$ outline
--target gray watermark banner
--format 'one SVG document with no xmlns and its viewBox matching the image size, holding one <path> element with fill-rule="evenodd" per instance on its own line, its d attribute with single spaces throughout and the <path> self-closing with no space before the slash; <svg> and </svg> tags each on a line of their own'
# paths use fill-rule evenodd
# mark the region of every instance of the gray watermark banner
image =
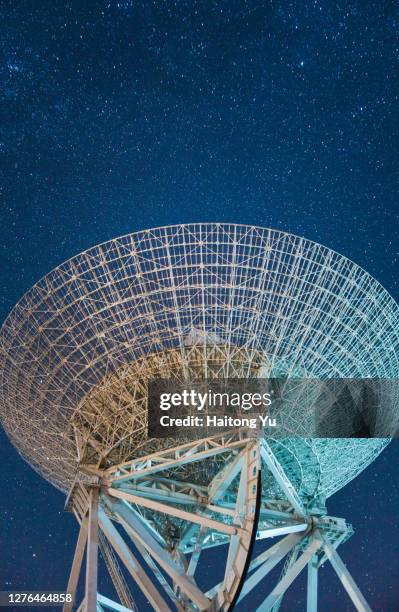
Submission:
<svg viewBox="0 0 399 612">
<path fill-rule="evenodd" d="M 243 428 L 272 437 L 333 438 L 389 438 L 398 437 L 399 427 L 399 379 L 331 379 L 323 380 L 307 378 L 246 378 L 230 378 L 226 379 L 193 379 L 181 381 L 170 379 L 155 379 L 149 383 L 148 410 L 148 436 L 154 438 L 173 437 L 177 439 L 194 439 L 213 435 L 236 428 Z"/>
</svg>

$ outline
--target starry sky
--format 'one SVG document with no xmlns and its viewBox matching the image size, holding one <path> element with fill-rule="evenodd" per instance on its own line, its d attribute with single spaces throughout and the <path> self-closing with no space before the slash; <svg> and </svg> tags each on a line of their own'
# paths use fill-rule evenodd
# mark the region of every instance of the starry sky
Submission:
<svg viewBox="0 0 399 612">
<path fill-rule="evenodd" d="M 125 0 L 53 1 L 45 0 L 4 1 L 0 8 L 2 31 L 0 43 L 0 258 L 0 318 L 1 322 L 17 300 L 40 277 L 67 258 L 99 242 L 135 230 L 172 223 L 215 220 L 270 226 L 306 236 L 342 253 L 369 271 L 398 299 L 399 222 L 398 183 L 399 4 L 394 0 L 256 1 L 230 0 L 161 2 Z M 0 462 L 3 482 L 0 507 L 0 588 L 64 589 L 77 533 L 73 518 L 63 513 L 63 496 L 35 474 L 21 459 L 1 432 Z M 329 512 L 353 522 L 357 533 L 340 551 L 374 610 L 389 612 L 399 609 L 398 441 L 394 441 L 370 468 L 330 500 Z M 330 569 L 321 571 L 322 592 L 320 599 L 323 611 L 352 609 Z M 303 609 L 304 582 L 299 582 L 286 597 L 285 610 Z"/>
</svg>

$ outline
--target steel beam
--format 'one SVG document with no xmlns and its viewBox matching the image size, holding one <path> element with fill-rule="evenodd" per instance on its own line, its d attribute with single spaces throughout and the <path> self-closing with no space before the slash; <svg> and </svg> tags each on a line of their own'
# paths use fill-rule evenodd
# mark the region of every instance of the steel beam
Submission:
<svg viewBox="0 0 399 612">
<path fill-rule="evenodd" d="M 178 610 L 180 610 L 180 605 L 173 590 L 167 581 L 158 567 L 142 544 L 138 540 L 133 538 L 133 535 L 130 531 L 128 535 L 132 538 L 132 539 L 137 549 L 140 553 L 150 569 L 151 569 L 155 577 L 164 589 L 167 594 L 170 598 L 175 604 Z"/>
<path fill-rule="evenodd" d="M 294 547 L 287 556 L 282 570 L 279 579 L 280 581 L 284 577 L 297 560 L 299 552 L 298 547 Z M 285 595 L 281 595 L 279 599 L 276 602 L 271 609 L 271 612 L 279 612 L 284 596 Z"/>
<path fill-rule="evenodd" d="M 371 612 L 371 610 L 348 570 L 337 552 L 324 535 L 319 532 L 318 534 L 322 540 L 325 553 L 337 575 L 355 607 L 358 612 Z"/>
<path fill-rule="evenodd" d="M 268 596 L 258 608 L 256 612 L 268 612 L 273 606 L 284 594 L 287 589 L 307 564 L 310 559 L 322 544 L 320 540 L 315 539 L 310 543 L 302 554 L 285 575 L 278 583 Z"/>
<path fill-rule="evenodd" d="M 85 608 L 85 599 L 83 599 L 81 603 L 77 609 L 76 612 L 84 612 Z"/>
<path fill-rule="evenodd" d="M 304 534 L 291 534 L 280 540 L 275 544 L 258 555 L 255 559 L 251 561 L 249 569 L 250 573 L 251 572 L 268 560 L 271 557 L 276 554 L 280 555 L 281 552 L 280 560 L 284 556 L 299 542 L 304 538 Z"/>
<path fill-rule="evenodd" d="M 197 497 L 184 493 L 185 494 L 175 491 L 170 491 L 152 486 L 144 486 L 140 484 L 126 483 L 125 486 L 114 489 L 121 491 L 156 501 L 163 502 L 167 502 L 175 504 L 192 505 L 196 506 L 201 503 Z"/>
<path fill-rule="evenodd" d="M 255 588 L 262 579 L 288 554 L 304 536 L 297 534 L 291 534 L 262 553 L 250 564 L 249 570 L 250 572 L 258 568 L 255 572 L 248 577 L 244 584 L 239 600 L 240 601 L 251 591 Z"/>
<path fill-rule="evenodd" d="M 264 439 L 261 444 L 261 455 L 262 459 L 287 497 L 287 498 L 299 516 L 305 517 L 307 513 L 305 508 L 295 488 L 285 473 L 281 465 L 276 458 L 272 450 L 267 442 Z"/>
<path fill-rule="evenodd" d="M 86 563 L 85 608 L 86 612 L 96 612 L 97 606 L 98 561 L 98 548 L 99 544 L 98 525 L 99 488 L 93 486 L 90 491 L 89 504 L 88 525 L 87 546 Z"/>
<path fill-rule="evenodd" d="M 318 559 L 317 555 L 313 555 L 313 556 L 308 563 L 307 593 L 307 612 L 317 612 L 318 601 Z"/>
<path fill-rule="evenodd" d="M 100 525 L 104 534 L 137 584 L 154 609 L 160 612 L 171 612 L 170 608 L 141 567 L 139 562 L 134 556 L 115 527 L 102 509 L 100 511 Z"/>
<path fill-rule="evenodd" d="M 198 563 L 202 550 L 203 541 L 207 532 L 207 528 L 201 527 L 197 535 L 196 542 L 193 549 L 187 571 L 187 575 L 193 576 L 196 570 Z"/>
<path fill-rule="evenodd" d="M 154 474 L 160 471 L 164 471 L 196 461 L 200 461 L 209 457 L 216 456 L 227 451 L 237 449 L 244 447 L 251 439 L 241 437 L 240 431 L 236 430 L 208 438 L 198 440 L 170 449 L 149 455 L 133 461 L 115 466 L 106 471 L 106 479 L 108 483 L 118 483 Z"/>
<path fill-rule="evenodd" d="M 88 526 L 88 518 L 87 516 L 83 518 L 81 523 L 73 560 L 69 579 L 67 589 L 67 593 L 72 594 L 72 601 L 69 603 L 65 603 L 63 607 L 63 612 L 71 612 L 73 607 L 74 602 L 76 595 L 76 591 L 79 579 L 85 549 L 87 540 Z"/>
<path fill-rule="evenodd" d="M 308 523 L 299 523 L 280 527 L 275 527 L 267 529 L 262 530 L 258 530 L 257 535 L 258 539 L 273 538 L 278 536 L 285 535 L 292 533 L 302 532 L 306 531 L 309 527 Z"/>
<path fill-rule="evenodd" d="M 233 522 L 242 524 L 243 530 L 241 535 L 235 535 L 231 537 L 228 552 L 223 584 L 218 590 L 213 603 L 218 611 L 231 611 L 239 597 L 249 566 L 249 561 L 255 539 L 258 515 L 260 505 L 261 483 L 260 456 L 258 441 L 248 444 L 242 454 L 241 471 Z"/>
<path fill-rule="evenodd" d="M 348 535 L 348 533 L 347 532 L 343 532 L 335 542 L 330 544 L 336 549 L 345 541 Z M 321 558 L 318 562 L 318 568 L 319 568 L 328 560 L 327 556 L 324 552 L 321 556 Z"/>
<path fill-rule="evenodd" d="M 198 606 L 200 610 L 206 610 L 209 606 L 211 602 L 196 585 L 192 578 L 188 577 L 184 571 L 172 560 L 169 554 L 144 528 L 141 523 L 137 518 L 130 510 L 129 506 L 119 500 L 115 501 L 111 498 L 104 495 L 103 499 L 112 512 L 116 515 L 128 533 L 132 535 L 133 539 L 138 539 L 143 546 L 186 595 Z"/>
<path fill-rule="evenodd" d="M 220 522 L 202 515 L 193 513 L 173 507 L 163 503 L 148 499 L 123 491 L 119 489 L 107 488 L 106 492 L 110 496 L 122 500 L 137 504 L 149 509 L 177 517 L 186 521 L 198 524 L 229 535 L 234 535 L 240 532 L 240 528 L 233 525 Z"/>
<path fill-rule="evenodd" d="M 100 607 L 115 611 L 116 612 L 131 612 L 131 609 L 124 606 L 98 593 L 97 597 L 98 603 L 102 606 Z"/>
<path fill-rule="evenodd" d="M 209 486 L 208 492 L 209 500 L 214 503 L 221 499 L 235 478 L 241 470 L 243 458 L 243 451 L 234 457 L 213 479 Z"/>
<path fill-rule="evenodd" d="M 138 612 L 137 607 L 135 604 L 129 588 L 124 577 L 113 549 L 104 534 L 100 528 L 99 537 L 100 550 L 104 560 L 116 592 L 122 605 L 136 612 Z"/>
</svg>

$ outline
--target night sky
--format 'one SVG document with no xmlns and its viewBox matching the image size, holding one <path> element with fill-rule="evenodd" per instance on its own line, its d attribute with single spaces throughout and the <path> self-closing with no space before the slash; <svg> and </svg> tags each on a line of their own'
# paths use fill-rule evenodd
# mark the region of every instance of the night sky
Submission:
<svg viewBox="0 0 399 612">
<path fill-rule="evenodd" d="M 122 234 L 154 226 L 193 221 L 226 221 L 275 227 L 311 238 L 345 255 L 369 271 L 398 299 L 399 222 L 398 181 L 399 4 L 392 0 L 267 2 L 223 1 L 136 2 L 132 0 L 79 2 L 6 0 L 1 3 L 0 76 L 1 98 L 0 191 L 0 322 L 29 287 L 57 264 L 90 246 Z M 63 513 L 64 497 L 25 465 L 1 432 L 0 589 L 65 589 L 76 536 L 75 519 Z M 329 512 L 354 524 L 355 536 L 339 550 L 374 611 L 399 611 L 399 482 L 397 472 L 399 442 L 395 440 L 370 468 L 330 500 Z M 324 612 L 353 609 L 330 568 L 320 574 L 320 607 Z M 283 610 L 303 610 L 303 581 L 288 592 Z M 106 582 L 102 592 L 111 592 Z"/>
</svg>

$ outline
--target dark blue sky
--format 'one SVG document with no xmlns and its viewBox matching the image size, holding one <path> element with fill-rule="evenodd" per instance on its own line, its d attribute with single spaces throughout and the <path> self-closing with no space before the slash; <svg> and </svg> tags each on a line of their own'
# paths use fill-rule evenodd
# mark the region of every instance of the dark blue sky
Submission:
<svg viewBox="0 0 399 612">
<path fill-rule="evenodd" d="M 172 2 L 22 0 L 1 5 L 2 34 L 0 44 L 1 127 L 0 146 L 1 195 L 0 215 L 1 237 L 0 320 L 4 318 L 18 298 L 41 276 L 70 256 L 101 241 L 145 227 L 190 221 L 215 220 L 271 226 L 306 236 L 343 253 L 374 275 L 398 299 L 399 243 L 398 168 L 399 14 L 397 1 L 305 1 L 246 2 L 242 0 Z M 2 551 L 9 542 L 10 551 L 0 557 L 0 588 L 7 580 L 13 587 L 64 588 L 72 553 L 74 524 L 62 511 L 62 496 L 41 480 L 16 455 L 2 435 L 1 466 L 3 473 L 0 531 Z M 399 449 L 395 441 L 365 474 L 331 500 L 331 513 L 348 518 L 356 527 L 356 535 L 341 551 L 375 609 L 387 612 L 399 609 L 399 531 L 396 518 L 399 507 L 397 465 Z M 346 597 L 337 593 L 338 583 L 325 569 L 323 610 L 350 610 Z M 287 610 L 299 609 L 300 586 L 287 601 Z"/>
</svg>

